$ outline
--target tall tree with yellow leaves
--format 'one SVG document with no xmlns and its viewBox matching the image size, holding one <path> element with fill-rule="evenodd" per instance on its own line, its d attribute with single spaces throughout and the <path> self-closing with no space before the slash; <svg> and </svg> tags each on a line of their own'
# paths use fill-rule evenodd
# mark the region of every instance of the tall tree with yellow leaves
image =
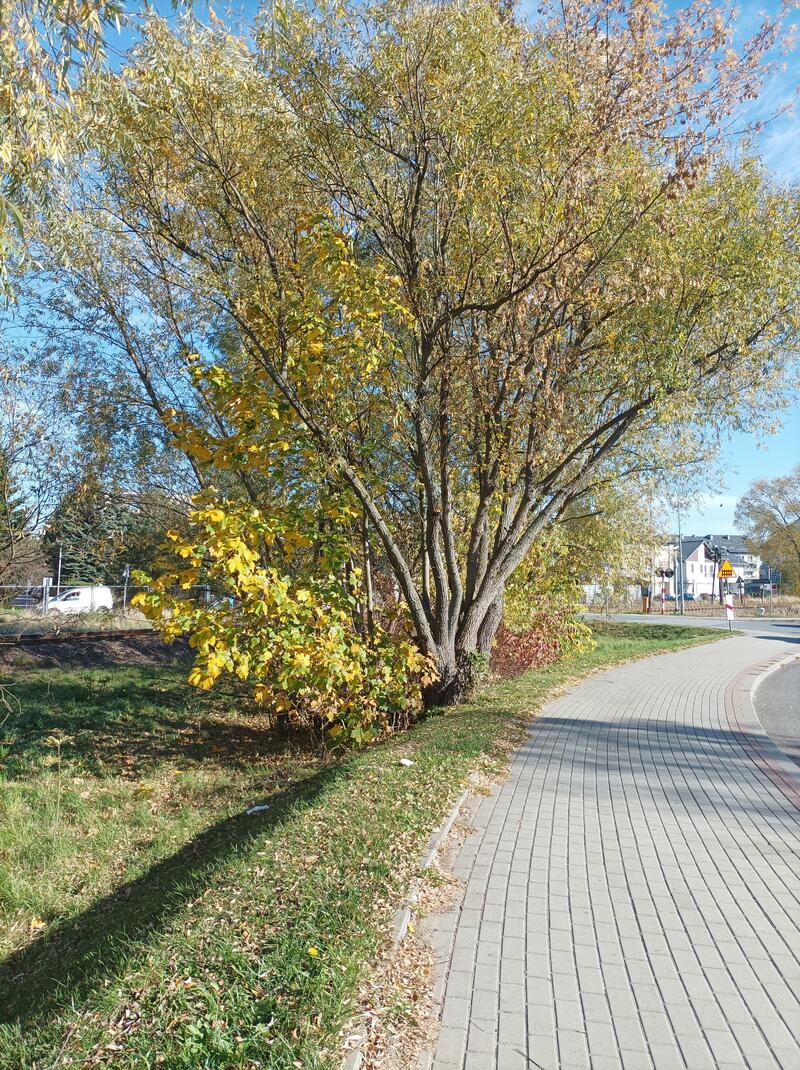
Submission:
<svg viewBox="0 0 800 1070">
<path fill-rule="evenodd" d="M 633 479 L 699 450 L 710 420 L 741 428 L 758 419 L 757 392 L 788 373 L 797 342 L 798 207 L 745 152 L 733 159 L 728 129 L 757 89 L 779 29 L 770 21 L 737 53 L 729 13 L 699 2 L 674 13 L 642 0 L 573 0 L 547 8 L 531 26 L 484 0 L 465 4 L 380 3 L 357 9 L 323 4 L 261 15 L 253 40 L 186 20 L 178 32 L 154 17 L 124 68 L 87 79 L 78 110 L 92 132 L 83 177 L 64 194 L 72 214 L 48 241 L 55 260 L 127 263 L 147 277 L 159 308 L 174 318 L 172 344 L 213 417 L 202 421 L 179 404 L 162 416 L 193 463 L 215 472 L 236 471 L 251 482 L 250 504 L 300 530 L 332 494 L 363 545 L 375 548 L 393 575 L 419 648 L 437 667 L 426 700 L 444 704 L 464 697 L 500 623 L 505 586 L 544 534 L 606 479 Z M 182 316 L 193 317 L 192 350 L 181 339 Z M 235 514 L 230 498 L 221 495 L 212 507 Z"/>
</svg>

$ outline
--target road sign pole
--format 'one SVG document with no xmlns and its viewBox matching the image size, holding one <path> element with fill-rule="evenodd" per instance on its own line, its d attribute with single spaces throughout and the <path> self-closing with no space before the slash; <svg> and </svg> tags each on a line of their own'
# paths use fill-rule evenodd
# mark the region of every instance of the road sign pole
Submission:
<svg viewBox="0 0 800 1070">
<path fill-rule="evenodd" d="M 43 598 L 42 600 L 43 612 L 46 616 L 49 610 L 50 596 L 50 592 L 52 584 L 52 577 L 47 576 L 42 578 L 42 583 Z"/>
<path fill-rule="evenodd" d="M 735 609 L 734 608 L 734 598 L 733 594 L 726 594 L 725 599 L 725 608 L 726 616 L 729 628 L 729 631 L 732 631 L 732 622 L 734 618 Z"/>
<path fill-rule="evenodd" d="M 678 535 L 678 552 L 676 564 L 677 566 L 678 588 L 680 613 L 682 616 L 685 612 L 685 563 L 683 555 L 681 512 L 680 503 L 678 500 L 677 505 Z"/>
</svg>

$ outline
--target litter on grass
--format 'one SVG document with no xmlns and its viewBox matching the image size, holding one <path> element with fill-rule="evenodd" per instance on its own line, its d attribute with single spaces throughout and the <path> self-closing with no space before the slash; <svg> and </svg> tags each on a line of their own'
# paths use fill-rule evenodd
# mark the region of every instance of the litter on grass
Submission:
<svg viewBox="0 0 800 1070">
<path fill-rule="evenodd" d="M 415 763 L 411 760 L 407 758 L 400 758 L 400 764 L 404 766 L 413 766 Z"/>
<path fill-rule="evenodd" d="M 269 804 L 259 804 L 251 807 L 246 810 L 246 815 L 248 816 L 270 809 Z"/>
</svg>

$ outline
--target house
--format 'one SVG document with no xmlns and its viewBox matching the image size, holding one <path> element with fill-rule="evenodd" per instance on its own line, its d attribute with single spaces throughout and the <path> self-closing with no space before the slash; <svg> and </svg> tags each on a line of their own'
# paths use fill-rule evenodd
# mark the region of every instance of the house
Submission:
<svg viewBox="0 0 800 1070">
<path fill-rule="evenodd" d="M 670 545 L 674 558 L 674 575 L 671 581 L 670 595 L 676 596 L 681 592 L 692 595 L 696 598 L 709 597 L 714 589 L 715 562 L 711 548 L 703 536 L 690 536 Z"/>
<path fill-rule="evenodd" d="M 744 536 L 733 534 L 717 535 L 709 534 L 700 536 L 687 536 L 666 545 L 656 557 L 670 559 L 669 566 L 654 564 L 654 569 L 669 568 L 675 573 L 668 578 L 655 575 L 653 585 L 654 598 L 660 597 L 663 589 L 664 597 L 676 597 L 681 591 L 698 599 L 716 599 L 719 595 L 718 569 L 727 560 L 735 573 L 728 581 L 728 589 L 738 592 L 758 583 L 762 564 L 760 557 L 748 549 Z"/>
<path fill-rule="evenodd" d="M 738 594 L 759 594 L 771 575 L 773 584 L 781 578 L 778 571 L 763 563 L 760 557 L 748 548 L 744 536 L 733 534 L 717 535 L 686 535 L 679 541 L 675 539 L 654 549 L 649 569 L 637 575 L 631 570 L 628 581 L 616 582 L 614 593 L 610 594 L 607 582 L 598 581 L 584 585 L 584 597 L 587 604 L 611 599 L 632 605 L 639 604 L 642 597 L 649 594 L 654 607 L 662 600 L 675 600 L 682 592 L 694 600 L 717 601 L 720 593 L 719 567 L 727 560 L 735 573 L 727 582 L 726 590 Z"/>
</svg>

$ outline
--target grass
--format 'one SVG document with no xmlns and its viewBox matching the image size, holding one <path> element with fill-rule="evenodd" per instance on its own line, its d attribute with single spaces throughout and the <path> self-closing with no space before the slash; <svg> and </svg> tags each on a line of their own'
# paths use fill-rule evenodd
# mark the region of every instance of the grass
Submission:
<svg viewBox="0 0 800 1070">
<path fill-rule="evenodd" d="M 526 715 L 558 687 L 576 676 L 635 657 L 719 638 L 699 629 L 610 624 L 596 626 L 598 647 L 488 690 L 470 705 L 427 718 L 411 731 L 362 752 L 327 755 L 276 736 L 238 708 L 235 696 L 203 696 L 183 686 L 180 669 L 20 670 L 9 683 L 21 708 L 7 718 L 0 820 L 0 922 L 5 954 L 0 981 L 0 1069 L 11 1070 L 111 1064 L 121 1068 L 321 1068 L 339 1065 L 338 1032 L 352 1011 L 354 996 L 365 971 L 387 945 L 392 913 L 414 875 L 424 844 L 459 792 L 470 769 L 500 770 L 511 739 L 520 739 Z M 264 800 L 270 809 L 246 817 L 243 808 Z"/>
</svg>

